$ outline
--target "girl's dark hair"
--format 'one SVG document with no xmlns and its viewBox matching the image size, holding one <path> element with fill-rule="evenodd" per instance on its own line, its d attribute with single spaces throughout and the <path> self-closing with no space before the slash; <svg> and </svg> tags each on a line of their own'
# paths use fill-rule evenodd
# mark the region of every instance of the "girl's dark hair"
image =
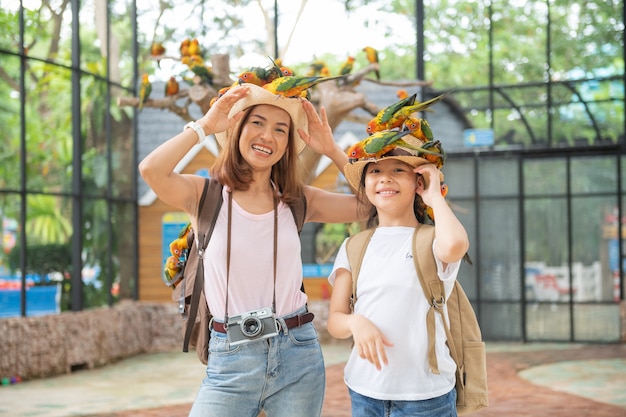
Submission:
<svg viewBox="0 0 626 417">
<path fill-rule="evenodd" d="M 378 226 L 379 220 L 377 210 L 375 206 L 368 201 L 365 190 L 365 179 L 367 170 L 371 162 L 364 166 L 363 171 L 359 185 L 359 189 L 355 193 L 359 205 L 363 207 L 364 211 L 369 211 L 366 226 L 368 228 L 372 228 Z M 421 197 L 416 193 L 413 205 L 413 209 L 415 216 L 420 223 L 426 223 L 427 216 L 426 215 L 426 207 Z"/>
<path fill-rule="evenodd" d="M 243 128 L 247 122 L 254 106 L 247 109 L 236 131 L 232 132 L 223 148 L 218 155 L 215 163 L 210 170 L 211 176 L 216 179 L 222 184 L 234 190 L 247 190 L 253 179 L 252 169 L 242 156 L 239 147 L 239 141 Z M 283 156 L 272 168 L 270 177 L 280 193 L 280 199 L 286 204 L 291 205 L 303 195 L 301 176 L 298 172 L 298 157 L 295 144 L 295 130 L 292 120 L 289 132 L 288 145 Z"/>
</svg>

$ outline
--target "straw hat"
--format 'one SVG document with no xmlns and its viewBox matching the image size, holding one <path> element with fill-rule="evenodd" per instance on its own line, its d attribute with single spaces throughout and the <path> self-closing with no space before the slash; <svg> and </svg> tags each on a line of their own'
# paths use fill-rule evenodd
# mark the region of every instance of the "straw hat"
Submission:
<svg viewBox="0 0 626 417">
<path fill-rule="evenodd" d="M 275 95 L 261 87 L 248 83 L 244 83 L 240 85 L 248 87 L 248 94 L 243 98 L 237 101 L 233 106 L 229 113 L 228 118 L 230 119 L 236 114 L 253 106 L 264 104 L 276 106 L 286 111 L 290 115 L 292 127 L 292 133 L 294 137 L 296 149 L 298 154 L 303 150 L 306 145 L 300 138 L 297 129 L 301 129 L 308 132 L 308 119 L 302 105 L 301 98 L 287 98 L 279 95 Z M 230 135 L 239 130 L 241 120 L 225 131 L 214 134 L 220 146 L 224 148 Z"/>
<path fill-rule="evenodd" d="M 412 135 L 409 134 L 402 137 L 401 139 L 411 147 L 401 146 L 396 146 L 380 157 L 367 157 L 361 158 L 347 164 L 344 168 L 345 178 L 355 190 L 359 189 L 362 180 L 363 172 L 367 164 L 371 162 L 377 162 L 384 159 L 396 159 L 406 163 L 414 168 L 424 164 L 433 163 L 420 155 L 419 151 L 411 148 L 420 148 L 426 143 Z M 443 174 L 440 170 L 440 179 L 443 183 Z M 361 143 L 369 139 L 367 138 L 360 142 Z"/>
</svg>

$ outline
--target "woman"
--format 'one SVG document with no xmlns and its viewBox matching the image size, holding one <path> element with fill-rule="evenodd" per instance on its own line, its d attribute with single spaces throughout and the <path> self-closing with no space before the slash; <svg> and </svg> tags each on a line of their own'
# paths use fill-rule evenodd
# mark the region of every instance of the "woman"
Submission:
<svg viewBox="0 0 626 417">
<path fill-rule="evenodd" d="M 210 174 L 223 185 L 223 202 L 214 231 L 204 256 L 205 292 L 214 321 L 212 325 L 207 372 L 190 412 L 190 416 L 257 416 L 262 409 L 269 416 L 320 416 L 322 407 L 325 382 L 324 362 L 311 315 L 306 309 L 307 296 L 301 291 L 302 265 L 298 232 L 289 206 L 298 199 L 306 198 L 306 222 L 350 223 L 358 218 L 355 196 L 331 193 L 301 184 L 297 169 L 298 152 L 306 145 L 327 156 L 339 167 L 346 165 L 347 157 L 334 141 L 325 111 L 321 109 L 321 118 L 308 100 L 277 96 L 256 85 L 244 84 L 233 88 L 215 102 L 203 117 L 157 148 L 142 161 L 139 167 L 142 177 L 162 201 L 188 213 L 193 227 L 197 225 L 197 209 L 204 182 L 201 176 L 176 174 L 174 168 L 191 147 L 210 134 L 215 134 L 222 149 Z"/>
</svg>

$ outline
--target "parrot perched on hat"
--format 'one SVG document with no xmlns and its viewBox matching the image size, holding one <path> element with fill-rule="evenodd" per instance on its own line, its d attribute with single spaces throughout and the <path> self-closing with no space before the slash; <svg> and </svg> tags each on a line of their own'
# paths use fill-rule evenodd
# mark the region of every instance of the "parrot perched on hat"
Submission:
<svg viewBox="0 0 626 417">
<path fill-rule="evenodd" d="M 404 130 L 411 130 L 412 134 L 423 142 L 428 142 L 433 140 L 433 134 L 429 124 L 425 119 L 421 118 L 412 117 L 408 117 L 404 123 Z"/>
<path fill-rule="evenodd" d="M 318 76 L 309 77 L 307 76 L 286 76 L 277 78 L 271 82 L 263 85 L 264 88 L 274 94 L 281 95 L 285 97 L 301 97 L 303 93 L 310 88 L 320 83 L 328 81 L 341 79 L 346 77 L 346 75 L 341 75 L 339 76 L 326 77 Z"/>
<path fill-rule="evenodd" d="M 377 114 L 368 124 L 367 133 L 371 134 L 384 129 L 378 129 L 377 125 L 378 126 L 388 122 L 399 109 L 406 106 L 410 106 L 414 104 L 417 96 L 417 94 L 413 94 L 413 95 L 405 97 L 394 103 L 380 110 Z"/>
<path fill-rule="evenodd" d="M 379 62 L 378 51 L 374 48 L 370 46 L 367 46 L 362 49 L 365 53 L 367 59 L 370 64 L 378 64 Z M 379 69 L 375 70 L 376 79 L 380 81 L 380 74 Z"/>
<path fill-rule="evenodd" d="M 446 159 L 446 155 L 441 143 L 438 139 L 434 141 L 426 142 L 423 146 L 423 148 L 429 151 L 423 157 L 436 165 L 436 167 L 440 169 L 443 165 Z"/>
<path fill-rule="evenodd" d="M 433 151 L 412 145 L 401 139 L 412 132 L 406 131 L 387 130 L 375 133 L 350 147 L 347 153 L 350 163 L 362 158 L 378 158 L 385 154 L 394 148 L 399 147 L 415 150 L 420 157 L 425 153 L 433 153 Z"/>
<path fill-rule="evenodd" d="M 394 105 L 389 106 L 393 108 L 389 110 L 384 109 L 368 123 L 366 131 L 371 134 L 383 130 L 398 128 L 402 126 L 406 119 L 414 113 L 422 111 L 443 98 L 446 94 L 441 94 L 441 95 L 426 101 L 411 105 L 401 106 L 399 107 Z M 394 106 L 396 110 L 392 111 Z"/>
<path fill-rule="evenodd" d="M 141 111 L 146 101 L 149 97 L 152 91 L 152 86 L 148 74 L 142 74 L 142 80 L 139 91 L 139 99 L 138 110 Z"/>
</svg>

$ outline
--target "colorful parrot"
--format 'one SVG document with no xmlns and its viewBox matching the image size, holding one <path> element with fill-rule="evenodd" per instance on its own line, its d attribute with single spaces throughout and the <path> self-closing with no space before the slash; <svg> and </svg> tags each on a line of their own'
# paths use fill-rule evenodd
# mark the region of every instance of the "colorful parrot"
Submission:
<svg viewBox="0 0 626 417">
<path fill-rule="evenodd" d="M 376 132 L 365 139 L 353 145 L 347 152 L 350 162 L 354 162 L 355 160 L 367 157 L 374 158 L 378 157 L 386 153 L 391 149 L 396 146 L 396 142 L 406 135 L 410 133 L 410 131 L 398 131 L 388 130 L 386 131 Z"/>
<path fill-rule="evenodd" d="M 267 83 L 265 79 L 266 77 L 266 69 L 259 67 L 252 67 L 250 70 L 241 72 L 237 78 L 239 83 L 248 83 L 253 84 L 258 86 L 262 86 Z"/>
<path fill-rule="evenodd" d="M 432 131 L 427 121 L 422 118 L 418 118 L 410 116 L 405 120 L 404 125 L 404 129 L 413 132 L 412 135 L 418 138 L 423 142 L 428 142 L 433 140 L 433 136 Z"/>
<path fill-rule="evenodd" d="M 307 72 L 306 76 L 316 76 L 321 75 L 321 73 L 322 69 L 326 67 L 325 63 L 324 62 L 320 60 L 316 60 L 309 65 L 310 70 Z"/>
<path fill-rule="evenodd" d="M 189 38 L 185 38 L 181 43 L 179 47 L 181 58 L 186 56 L 190 56 L 189 51 L 189 46 L 191 41 Z"/>
<path fill-rule="evenodd" d="M 377 126 L 387 123 L 399 109 L 403 108 L 402 107 L 414 105 L 417 95 L 416 93 L 412 95 L 404 98 L 380 110 L 374 118 L 368 123 L 368 127 L 366 129 L 367 133 L 371 134 L 384 129 L 378 129 Z"/>
<path fill-rule="evenodd" d="M 157 65 L 160 69 L 160 61 L 166 50 L 164 46 L 159 42 L 154 42 L 151 44 L 150 53 L 151 57 L 155 59 L 157 63 Z"/>
<path fill-rule="evenodd" d="M 367 59 L 370 64 L 379 64 L 378 52 L 375 48 L 368 46 L 367 46 L 362 49 L 365 53 Z M 380 81 L 380 73 L 378 69 L 375 70 L 376 79 Z"/>
<path fill-rule="evenodd" d="M 378 131 L 396 128 L 400 128 L 408 117 L 415 113 L 422 111 L 443 98 L 446 94 L 442 94 L 429 100 L 408 106 L 401 107 L 396 111 L 390 115 L 388 113 L 383 117 L 379 119 L 378 116 L 372 119 L 368 124 L 366 130 L 370 134 Z"/>
<path fill-rule="evenodd" d="M 189 42 L 188 49 L 188 54 L 191 56 L 198 55 L 196 56 L 204 57 L 203 52 L 199 44 L 199 43 L 198 39 L 194 38 Z"/>
<path fill-rule="evenodd" d="M 167 82 L 165 86 L 165 90 L 164 95 L 167 97 L 176 95 L 179 91 L 179 84 L 175 77 L 171 76 Z"/>
<path fill-rule="evenodd" d="M 348 75 L 352 72 L 355 59 L 354 57 L 350 56 L 348 56 L 346 60 L 340 67 L 339 74 L 342 75 Z"/>
<path fill-rule="evenodd" d="M 139 92 L 139 100 L 138 109 L 140 112 L 143 108 L 144 104 L 149 97 L 152 90 L 152 86 L 148 74 L 143 74 Z"/>
<path fill-rule="evenodd" d="M 198 55 L 193 55 L 185 57 L 181 60 L 182 63 L 187 65 L 192 72 L 201 79 L 201 81 L 212 85 L 213 80 L 214 76 L 210 68 L 204 64 L 204 60 Z"/>
<path fill-rule="evenodd" d="M 446 155 L 440 141 L 436 140 L 437 141 L 431 141 L 424 144 L 423 148 L 429 151 L 423 157 L 436 165 L 440 169 L 443 165 L 446 159 Z"/>
<path fill-rule="evenodd" d="M 173 256 L 168 257 L 165 264 L 162 278 L 165 284 L 169 286 L 175 286 L 176 282 L 175 283 L 175 278 L 181 267 L 180 268 L 179 262 L 177 257 Z"/>
<path fill-rule="evenodd" d="M 270 83 L 263 85 L 264 88 L 274 94 L 281 95 L 285 97 L 301 97 L 303 92 L 312 87 L 320 83 L 332 80 L 338 80 L 346 77 L 346 75 L 342 75 L 338 76 L 329 77 L 315 76 L 311 77 L 303 76 L 289 76 L 276 78 L 275 80 Z"/>
</svg>

